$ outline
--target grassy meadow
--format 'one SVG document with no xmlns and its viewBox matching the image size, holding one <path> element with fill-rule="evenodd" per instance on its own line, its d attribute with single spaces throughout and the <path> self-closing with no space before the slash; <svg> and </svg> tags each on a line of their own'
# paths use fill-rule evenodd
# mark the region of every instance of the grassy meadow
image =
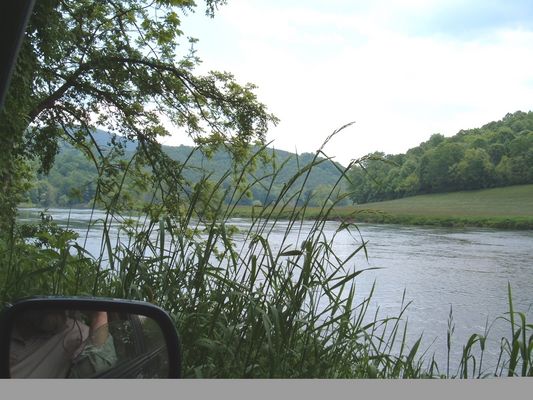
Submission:
<svg viewBox="0 0 533 400">
<path fill-rule="evenodd" d="M 383 202 L 369 203 L 347 207 L 335 207 L 330 214 L 331 219 L 341 219 L 356 222 L 389 223 L 421 225 L 490 227 L 504 229 L 533 229 L 533 185 L 519 185 L 506 187 L 480 190 L 421 195 Z M 246 207 L 242 206 L 235 208 L 233 215 L 237 217 L 251 217 L 259 212 L 260 207 Z M 321 209 L 316 207 L 302 207 L 298 210 L 307 219 L 313 219 L 319 216 Z M 287 217 L 289 213 L 280 211 L 278 215 Z"/>
<path fill-rule="evenodd" d="M 360 210 L 367 209 L 381 211 L 396 215 L 413 215 L 435 217 L 533 217 L 533 185 L 518 185 L 505 187 L 480 190 L 414 196 L 396 200 L 365 204 L 355 207 Z"/>
</svg>

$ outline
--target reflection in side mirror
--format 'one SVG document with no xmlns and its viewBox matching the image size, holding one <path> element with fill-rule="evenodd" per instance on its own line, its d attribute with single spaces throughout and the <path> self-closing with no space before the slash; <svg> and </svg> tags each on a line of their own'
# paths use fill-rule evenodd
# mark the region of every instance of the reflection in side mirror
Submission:
<svg viewBox="0 0 533 400">
<path fill-rule="evenodd" d="M 0 360 L 12 378 L 156 378 L 179 377 L 179 345 L 175 331 L 167 314 L 160 309 L 146 303 L 121 301 L 121 300 L 47 298 L 28 300 L 15 304 L 5 314 L 1 330 L 2 338 L 0 355 L 8 358 Z"/>
</svg>

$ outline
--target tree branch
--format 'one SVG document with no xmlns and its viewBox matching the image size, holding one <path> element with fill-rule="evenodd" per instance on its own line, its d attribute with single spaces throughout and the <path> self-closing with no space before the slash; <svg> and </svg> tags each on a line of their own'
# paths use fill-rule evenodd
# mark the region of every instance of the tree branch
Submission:
<svg viewBox="0 0 533 400">
<path fill-rule="evenodd" d="M 36 107 L 31 110 L 28 115 L 30 124 L 41 112 L 54 106 L 55 102 L 59 100 L 75 83 L 78 78 L 85 72 L 91 69 L 91 63 L 86 63 L 79 66 L 77 70 L 65 80 L 64 84 L 62 85 L 51 94 L 47 97 L 38 103 Z"/>
</svg>

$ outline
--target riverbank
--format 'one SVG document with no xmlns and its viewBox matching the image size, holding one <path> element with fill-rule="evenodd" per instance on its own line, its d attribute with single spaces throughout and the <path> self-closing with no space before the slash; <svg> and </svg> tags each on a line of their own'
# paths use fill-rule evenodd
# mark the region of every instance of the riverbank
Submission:
<svg viewBox="0 0 533 400">
<path fill-rule="evenodd" d="M 499 216 L 460 216 L 430 215 L 393 214 L 377 209 L 372 208 L 366 209 L 361 209 L 357 207 L 345 207 L 332 210 L 330 215 L 329 220 L 339 220 L 357 223 L 358 222 L 384 224 L 393 224 L 423 226 L 464 227 L 483 227 L 501 229 L 524 230 L 533 230 L 533 217 Z M 239 218 L 251 218 L 258 215 L 261 210 L 257 207 L 246 207 L 242 206 L 235 209 L 231 216 Z M 320 208 L 306 208 L 305 210 L 299 209 L 301 219 L 308 220 L 314 220 L 320 215 Z M 273 211 L 277 218 L 284 219 L 289 219 L 289 212 L 279 211 Z M 273 210 L 265 210 L 268 214 Z"/>
<path fill-rule="evenodd" d="M 354 222 L 427 226 L 458 227 L 483 227 L 500 229 L 523 230 L 533 230 L 533 185 L 519 185 L 510 187 L 448 193 L 421 195 L 389 201 L 370 203 L 352 206 L 334 208 L 329 210 L 319 207 L 294 207 L 278 208 L 255 206 L 239 206 L 231 207 L 227 214 L 231 217 L 242 218 L 253 218 L 259 216 L 280 219 L 293 219 L 314 220 L 323 218 L 326 211 L 328 220 L 340 220 Z M 32 207 L 39 207 L 25 204 L 19 208 Z M 87 209 L 87 207 L 74 207 L 80 209 Z"/>
<path fill-rule="evenodd" d="M 393 224 L 425 226 L 458 227 L 482 227 L 500 229 L 523 230 L 533 230 L 533 217 L 481 217 L 477 216 L 467 217 L 439 216 L 398 215 L 393 215 L 385 213 L 373 212 L 361 212 L 352 221 L 357 222 Z"/>
</svg>

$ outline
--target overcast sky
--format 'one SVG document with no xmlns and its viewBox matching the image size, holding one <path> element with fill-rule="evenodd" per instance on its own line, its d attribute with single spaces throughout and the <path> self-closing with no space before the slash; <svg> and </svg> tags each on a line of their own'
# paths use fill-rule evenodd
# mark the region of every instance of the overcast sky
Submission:
<svg viewBox="0 0 533 400">
<path fill-rule="evenodd" d="M 301 152 L 315 151 L 333 130 L 350 121 L 357 122 L 326 146 L 326 153 L 343 164 L 373 151 L 399 153 L 417 145 L 436 132 L 449 136 L 464 128 L 473 128 L 501 118 L 508 112 L 531 110 L 533 97 L 533 0 L 484 0 L 474 1 L 436 0 L 370 0 L 230 0 L 212 20 L 199 12 L 182 20 L 184 33 L 199 39 L 198 54 L 203 61 L 202 70 L 216 69 L 233 72 L 238 81 L 256 83 L 258 97 L 282 121 L 267 134 L 277 148 Z M 177 134 L 167 144 L 190 143 L 182 135 Z"/>
</svg>

